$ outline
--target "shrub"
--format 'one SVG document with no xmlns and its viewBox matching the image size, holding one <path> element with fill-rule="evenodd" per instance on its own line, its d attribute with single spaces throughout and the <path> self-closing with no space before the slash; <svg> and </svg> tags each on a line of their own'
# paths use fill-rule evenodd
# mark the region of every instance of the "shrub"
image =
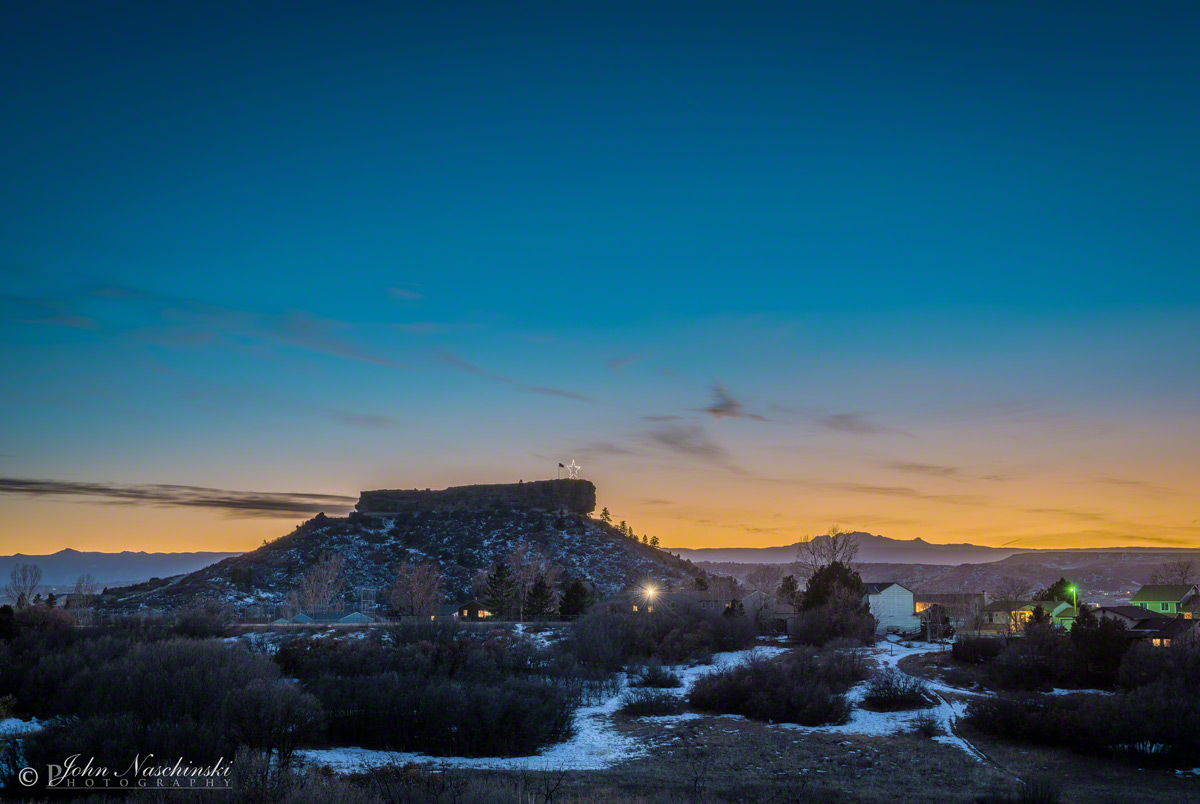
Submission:
<svg viewBox="0 0 1200 804">
<path fill-rule="evenodd" d="M 635 717 L 670 715 L 681 713 L 684 709 L 684 700 L 681 696 L 670 693 L 644 688 L 629 689 L 622 695 L 620 711 Z"/>
<path fill-rule="evenodd" d="M 633 657 L 653 657 L 665 663 L 674 664 L 706 657 L 715 652 L 740 650 L 753 644 L 757 636 L 753 621 L 746 617 L 710 617 L 697 613 L 657 610 L 652 613 L 606 612 L 594 611 L 572 623 L 566 646 L 583 664 L 617 671 Z"/>
<path fill-rule="evenodd" d="M 74 624 L 74 620 L 67 611 L 42 605 L 32 605 L 17 610 L 15 616 L 15 626 L 17 632 L 26 631 L 42 631 L 66 629 L 71 628 Z"/>
<path fill-rule="evenodd" d="M 843 692 L 849 685 L 835 674 L 826 675 L 827 670 L 813 651 L 797 651 L 795 655 L 774 661 L 756 657 L 741 665 L 701 677 L 694 685 L 689 700 L 692 706 L 701 710 L 745 715 L 755 719 L 782 722 L 793 722 L 809 726 L 846 723 L 852 709 Z"/>
<path fill-rule="evenodd" d="M 819 646 L 823 646 L 837 640 L 852 640 L 866 644 L 873 644 L 878 621 L 864 607 L 831 603 L 807 610 L 798 612 L 792 623 L 792 638 L 801 644 Z"/>
<path fill-rule="evenodd" d="M 1004 650 L 1006 643 L 1004 639 L 995 637 L 961 637 L 952 644 L 952 656 L 957 661 L 968 663 L 981 663 L 993 660 Z"/>
<path fill-rule="evenodd" d="M 675 673 L 664 667 L 656 660 L 652 659 L 643 665 L 631 667 L 629 672 L 630 678 L 630 686 L 635 687 L 660 688 L 677 688 L 681 686 L 681 680 Z"/>
<path fill-rule="evenodd" d="M 228 626 L 234 614 L 230 606 L 215 601 L 197 601 L 179 613 L 174 629 L 179 635 L 196 638 L 222 637 L 227 636 Z"/>
<path fill-rule="evenodd" d="M 874 708 L 881 711 L 896 711 L 930 706 L 932 702 L 929 695 L 927 682 L 922 678 L 905 673 L 894 668 L 884 668 L 869 682 L 864 700 Z"/>
<path fill-rule="evenodd" d="M 933 712 L 927 711 L 921 714 L 912 721 L 915 732 L 920 735 L 929 738 L 936 736 L 941 731 L 939 720 Z"/>
</svg>

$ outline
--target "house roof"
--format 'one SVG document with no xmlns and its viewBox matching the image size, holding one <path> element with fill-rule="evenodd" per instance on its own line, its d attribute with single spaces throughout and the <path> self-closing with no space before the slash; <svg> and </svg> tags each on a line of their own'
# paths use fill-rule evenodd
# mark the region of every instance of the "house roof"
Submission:
<svg viewBox="0 0 1200 804">
<path fill-rule="evenodd" d="M 876 583 L 866 583 L 865 585 L 867 594 L 872 595 L 879 594 L 891 587 L 895 586 L 908 591 L 905 587 L 895 582 L 878 582 Z"/>
<path fill-rule="evenodd" d="M 1136 639 L 1176 639 L 1184 636 L 1190 631 L 1196 628 L 1200 621 L 1187 618 L 1180 617 L 1167 619 L 1149 618 L 1130 627 L 1127 633 L 1129 638 Z"/>
<path fill-rule="evenodd" d="M 1101 606 L 1093 610 L 1097 617 L 1102 617 L 1105 613 L 1109 613 L 1135 620 L 1158 619 L 1172 619 L 1170 615 L 1165 614 L 1158 612 L 1131 605 Z"/>
<path fill-rule="evenodd" d="M 985 607 L 985 611 L 994 612 L 1032 610 L 1036 607 L 1040 607 L 1049 614 L 1063 616 L 1064 609 L 1071 609 L 1070 604 L 1060 601 L 1019 601 L 1011 606 L 1006 602 L 992 602 Z"/>
<path fill-rule="evenodd" d="M 947 593 L 914 593 L 915 602 L 921 602 L 939 604 L 959 604 L 980 601 L 984 598 L 983 593 L 963 592 L 951 592 Z"/>
<path fill-rule="evenodd" d="M 1141 602 L 1182 601 L 1190 595 L 1197 587 L 1193 584 L 1148 584 L 1142 586 L 1130 600 L 1134 602 Z"/>
</svg>

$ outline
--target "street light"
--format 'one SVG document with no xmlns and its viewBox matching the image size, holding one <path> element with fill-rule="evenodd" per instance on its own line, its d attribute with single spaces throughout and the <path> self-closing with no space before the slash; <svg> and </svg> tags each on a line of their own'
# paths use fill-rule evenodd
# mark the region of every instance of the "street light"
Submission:
<svg viewBox="0 0 1200 804">
<path fill-rule="evenodd" d="M 1077 618 L 1078 614 L 1077 587 L 1073 585 L 1068 588 L 1073 593 L 1073 606 L 1075 610 L 1075 615 Z"/>
</svg>

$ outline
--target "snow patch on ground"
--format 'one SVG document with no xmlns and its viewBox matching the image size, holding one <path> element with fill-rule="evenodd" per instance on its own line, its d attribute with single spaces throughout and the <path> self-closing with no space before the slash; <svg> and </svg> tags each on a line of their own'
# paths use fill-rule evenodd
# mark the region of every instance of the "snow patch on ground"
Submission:
<svg viewBox="0 0 1200 804">
<path fill-rule="evenodd" d="M 33 733 L 39 731 L 43 728 L 44 724 L 35 718 L 28 721 L 23 721 L 16 718 L 0 719 L 0 736 L 6 736 Z"/>
</svg>

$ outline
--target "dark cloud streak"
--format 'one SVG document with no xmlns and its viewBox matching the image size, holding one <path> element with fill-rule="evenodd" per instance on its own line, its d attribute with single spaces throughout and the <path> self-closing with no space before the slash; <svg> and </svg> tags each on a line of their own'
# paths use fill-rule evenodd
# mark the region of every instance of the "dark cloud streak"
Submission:
<svg viewBox="0 0 1200 804">
<path fill-rule="evenodd" d="M 352 508 L 357 498 L 339 495 L 285 492 L 238 491 L 172 484 L 122 484 L 17 478 L 0 478 L 0 493 L 30 497 L 78 498 L 82 501 L 105 504 L 156 507 L 202 508 L 220 511 L 231 517 L 264 518 L 286 518 L 325 511 L 343 512 Z"/>
</svg>

